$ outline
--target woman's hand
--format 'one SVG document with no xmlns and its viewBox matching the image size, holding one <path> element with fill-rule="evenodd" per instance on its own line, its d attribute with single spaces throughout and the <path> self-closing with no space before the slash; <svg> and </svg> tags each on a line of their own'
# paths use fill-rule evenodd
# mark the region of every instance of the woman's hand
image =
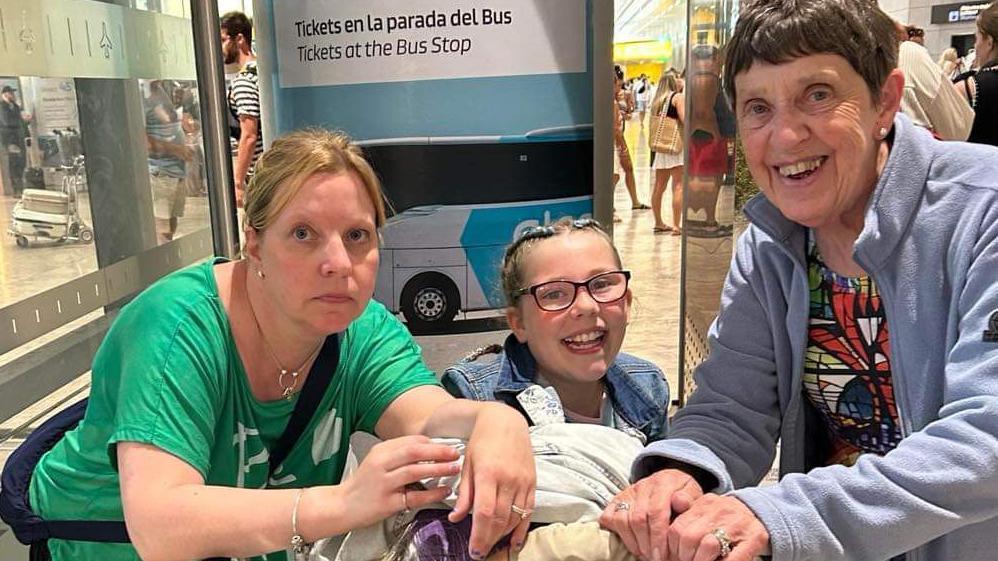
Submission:
<svg viewBox="0 0 998 561">
<path fill-rule="evenodd" d="M 701 487 L 692 476 L 678 469 L 664 469 L 633 484 L 616 495 L 600 516 L 599 522 L 603 527 L 616 533 L 630 552 L 637 557 L 650 561 L 664 561 L 671 545 L 670 526 L 673 515 L 687 511 L 692 503 L 703 495 Z"/>
<path fill-rule="evenodd" d="M 508 406 L 499 404 L 486 404 L 479 413 L 466 449 L 463 472 L 458 492 L 458 501 L 449 517 L 452 522 L 458 522 L 472 510 L 473 516 L 469 550 L 474 558 L 482 559 L 502 537 L 512 531 L 510 546 L 517 551 L 522 547 L 529 525 L 529 514 L 533 511 L 536 480 L 535 465 L 526 422 L 520 414 Z M 528 514 L 522 515 L 513 511 L 514 507 Z"/>
<path fill-rule="evenodd" d="M 297 514 L 297 529 L 306 542 L 343 534 L 386 518 L 407 506 L 414 508 L 443 500 L 451 488 L 406 491 L 405 500 L 402 494 L 406 484 L 428 477 L 453 476 L 458 473 L 457 452 L 449 446 L 431 443 L 427 437 L 410 436 L 382 443 L 374 447 L 352 476 L 338 485 L 324 485 L 300 489 L 253 489 L 208 485 L 199 471 L 185 460 L 153 445 L 135 442 L 120 442 L 116 444 L 124 518 L 132 543 L 143 560 L 175 561 L 211 558 L 249 558 L 288 548 L 293 512 Z"/>
<path fill-rule="evenodd" d="M 514 513 L 512 509 L 529 512 L 533 510 L 536 479 L 535 466 L 526 421 L 517 411 L 501 403 L 455 399 L 437 386 L 422 386 L 405 392 L 388 407 L 375 428 L 376 435 L 385 438 L 406 434 L 422 434 L 437 437 L 453 437 L 467 440 L 462 477 L 458 489 L 458 500 L 449 518 L 456 523 L 473 511 L 472 530 L 468 547 L 476 559 L 483 559 L 499 539 L 512 530 L 511 543 L 515 549 L 524 542 L 529 525 L 529 517 Z"/>
<path fill-rule="evenodd" d="M 450 493 L 450 487 L 444 486 L 426 490 L 407 489 L 406 485 L 428 478 L 450 477 L 457 474 L 460 469 L 458 462 L 459 454 L 453 447 L 442 444 L 433 443 L 426 436 L 405 436 L 382 442 L 374 446 L 352 475 L 340 484 L 341 500 L 340 504 L 349 529 L 364 527 L 389 517 L 406 509 L 415 509 L 430 504 L 443 501 Z"/>
<path fill-rule="evenodd" d="M 674 520 L 668 533 L 669 560 L 674 561 L 712 561 L 720 557 L 722 552 L 722 539 L 727 540 L 730 550 L 724 557 L 724 561 L 750 561 L 757 556 L 768 554 L 770 537 L 765 527 L 748 507 L 735 497 L 707 494 L 693 503 L 691 507 Z"/>
</svg>

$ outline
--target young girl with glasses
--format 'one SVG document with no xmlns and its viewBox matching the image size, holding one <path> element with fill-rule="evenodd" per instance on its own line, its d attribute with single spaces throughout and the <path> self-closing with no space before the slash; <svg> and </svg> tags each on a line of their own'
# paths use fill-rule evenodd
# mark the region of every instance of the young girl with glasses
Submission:
<svg viewBox="0 0 998 561">
<path fill-rule="evenodd" d="M 530 386 L 539 385 L 556 394 L 567 421 L 607 425 L 651 441 L 664 437 L 670 395 L 661 369 L 646 361 L 620 352 L 632 303 L 629 272 L 623 269 L 618 251 L 597 222 L 590 219 L 562 219 L 550 225 L 527 229 L 506 251 L 502 267 L 502 287 L 507 302 L 506 315 L 512 332 L 500 349 L 497 345 L 477 352 L 445 371 L 442 382 L 453 395 L 479 400 L 499 400 L 523 411 L 524 403 L 516 397 Z M 475 360 L 489 350 L 499 355 L 491 361 Z"/>
<path fill-rule="evenodd" d="M 643 443 L 664 438 L 670 394 L 660 369 L 646 361 L 619 352 L 624 339 L 632 298 L 628 285 L 630 277 L 608 235 L 593 220 L 565 218 L 547 226 L 528 228 L 507 248 L 502 265 L 502 287 L 507 303 L 506 313 L 512 333 L 503 344 L 480 350 L 445 371 L 442 383 L 453 395 L 483 401 L 501 401 L 518 410 L 531 425 L 531 442 L 535 452 L 537 484 L 530 510 L 512 509 L 520 517 L 527 511 L 536 527 L 521 541 L 500 544 L 487 561 L 560 558 L 636 560 L 617 536 L 600 528 L 597 520 L 606 509 L 630 508 L 610 502 L 629 481 L 630 466 Z M 340 560 L 368 559 L 366 552 L 388 550 L 382 561 L 473 560 L 468 544 L 469 521 L 451 523 L 447 518 L 451 496 L 441 505 L 431 505 L 410 516 L 397 515 L 373 529 L 348 536 L 339 554 Z M 490 351 L 500 353 L 494 359 L 475 360 Z"/>
</svg>

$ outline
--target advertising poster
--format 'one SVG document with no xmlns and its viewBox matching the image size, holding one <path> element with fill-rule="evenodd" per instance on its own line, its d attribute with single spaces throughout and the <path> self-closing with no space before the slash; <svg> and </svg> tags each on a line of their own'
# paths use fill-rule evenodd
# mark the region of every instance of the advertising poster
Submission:
<svg viewBox="0 0 998 561">
<path fill-rule="evenodd" d="M 383 232 L 384 242 L 375 298 L 403 316 L 413 333 L 445 332 L 468 313 L 503 307 L 498 268 L 505 248 L 523 228 L 550 223 L 564 216 L 580 217 L 592 215 L 593 175 L 593 86 L 589 0 L 326 0 L 322 1 L 268 0 L 256 16 L 268 18 L 275 38 L 271 52 L 260 53 L 262 69 L 271 83 L 275 131 L 264 131 L 268 138 L 309 125 L 343 130 L 361 144 L 382 180 L 393 212 Z"/>
</svg>

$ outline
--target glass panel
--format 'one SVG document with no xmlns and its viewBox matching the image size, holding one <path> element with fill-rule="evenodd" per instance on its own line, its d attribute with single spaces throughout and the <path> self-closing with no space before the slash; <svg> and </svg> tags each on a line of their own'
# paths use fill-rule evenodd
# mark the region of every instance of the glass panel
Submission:
<svg viewBox="0 0 998 561">
<path fill-rule="evenodd" d="M 200 115 L 196 82 L 191 80 L 152 80 L 140 79 L 138 83 L 142 93 L 142 109 L 144 113 L 146 139 L 148 150 L 149 181 L 152 189 L 152 203 L 158 243 L 164 243 L 184 234 L 203 228 L 208 222 L 207 194 L 204 173 L 204 156 L 200 126 Z"/>
<path fill-rule="evenodd" d="M 186 0 L 137 0 L 110 2 L 83 0 L 4 0 L 0 8 L 0 72 L 3 144 L 0 154 L 0 226 L 5 234 L 0 242 L 0 371 L 15 373 L 30 367 L 18 358 L 34 348 L 47 360 L 58 362 L 61 351 L 46 342 L 58 341 L 60 349 L 72 347 L 74 334 L 167 272 L 211 255 L 212 249 L 207 190 L 203 169 L 203 149 L 190 8 Z M 0 400 L 0 420 L 9 414 L 10 401 Z M 75 365 L 75 375 L 85 371 L 89 359 Z M 76 376 L 67 371 L 63 383 Z"/>
<path fill-rule="evenodd" d="M 0 80 L 4 89 L 11 88 L 0 103 L 4 116 L 0 122 L 4 157 L 0 161 L 4 196 L 0 200 L 0 226 L 6 235 L 0 249 L 0 266 L 3 270 L 3 281 L 0 285 L 0 306 L 20 300 L 98 269 L 93 242 L 92 217 L 82 151 L 75 85 L 73 79 L 30 77 L 11 77 Z"/>
<path fill-rule="evenodd" d="M 683 302 L 683 357 L 681 403 L 692 389 L 692 371 L 707 356 L 706 334 L 718 311 L 721 289 L 731 258 L 735 220 L 735 119 L 723 91 L 721 72 L 724 50 L 738 14 L 738 2 L 734 0 L 689 0 L 689 53 L 686 74 L 686 185 L 684 201 Z"/>
</svg>

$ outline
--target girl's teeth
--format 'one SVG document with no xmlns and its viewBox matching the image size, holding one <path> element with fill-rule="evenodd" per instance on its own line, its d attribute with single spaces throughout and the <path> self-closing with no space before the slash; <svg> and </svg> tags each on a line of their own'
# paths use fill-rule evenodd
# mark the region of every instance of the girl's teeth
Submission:
<svg viewBox="0 0 998 561">
<path fill-rule="evenodd" d="M 597 331 L 592 332 L 581 334 L 565 339 L 566 342 L 573 343 L 585 343 L 593 341 L 600 338 L 603 332 Z"/>
</svg>

